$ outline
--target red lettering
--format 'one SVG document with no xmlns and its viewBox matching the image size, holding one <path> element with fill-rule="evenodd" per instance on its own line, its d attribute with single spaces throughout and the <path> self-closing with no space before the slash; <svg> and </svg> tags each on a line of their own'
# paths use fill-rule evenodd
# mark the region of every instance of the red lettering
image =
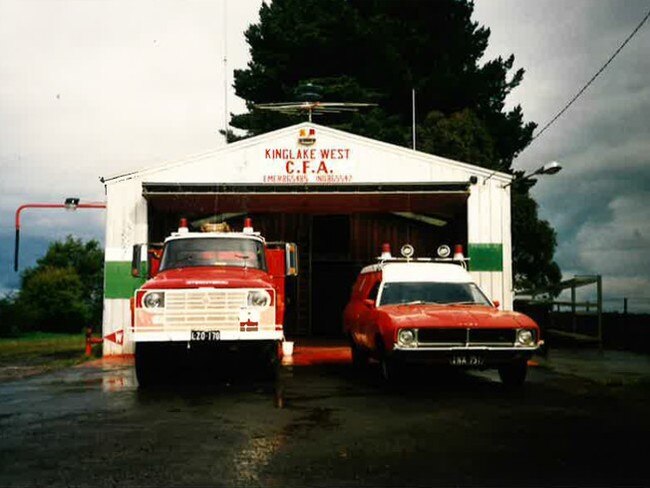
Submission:
<svg viewBox="0 0 650 488">
<path fill-rule="evenodd" d="M 270 149 L 266 149 L 265 152 L 265 159 L 269 159 L 270 158 L 270 154 L 271 150 Z"/>
<path fill-rule="evenodd" d="M 310 161 L 305 160 L 304 162 L 303 160 L 303 173 L 306 174 L 310 166 Z"/>
<path fill-rule="evenodd" d="M 288 174 L 292 174 L 294 173 L 294 169 L 293 168 L 294 162 L 290 160 L 288 162 L 287 160 L 285 167 L 287 175 Z"/>
<path fill-rule="evenodd" d="M 321 157 L 324 159 L 328 159 L 330 156 L 330 150 L 328 149 L 321 149 Z"/>
<path fill-rule="evenodd" d="M 328 171 L 325 161 L 321 161 L 317 170 L 318 175 L 320 172 L 328 173 Z"/>
</svg>

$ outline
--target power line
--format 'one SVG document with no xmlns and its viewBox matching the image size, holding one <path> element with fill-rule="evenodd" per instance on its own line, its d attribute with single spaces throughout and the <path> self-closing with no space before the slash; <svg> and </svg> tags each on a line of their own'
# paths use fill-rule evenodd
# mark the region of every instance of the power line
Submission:
<svg viewBox="0 0 650 488">
<path fill-rule="evenodd" d="M 532 137 L 531 142 L 538 138 L 558 119 L 568 110 L 571 105 L 575 102 L 606 68 L 636 34 L 641 28 L 650 16 L 650 9 L 641 21 L 606 62 L 592 77 L 572 99 L 536 134 Z"/>
</svg>

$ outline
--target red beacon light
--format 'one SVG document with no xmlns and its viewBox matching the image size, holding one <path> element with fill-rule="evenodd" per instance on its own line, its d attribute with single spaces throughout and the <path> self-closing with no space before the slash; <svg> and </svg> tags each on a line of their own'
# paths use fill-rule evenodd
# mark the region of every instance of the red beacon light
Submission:
<svg viewBox="0 0 650 488">
<path fill-rule="evenodd" d="M 243 233 L 248 234 L 252 234 L 255 232 L 254 231 L 251 218 L 248 217 L 244 219 Z"/>
<path fill-rule="evenodd" d="M 461 244 L 457 244 L 454 248 L 453 260 L 462 261 L 464 261 L 465 258 L 463 252 L 463 247 Z"/>
<path fill-rule="evenodd" d="M 181 233 L 188 233 L 189 231 L 188 222 L 186 218 L 181 218 L 179 224 L 178 232 Z"/>
<path fill-rule="evenodd" d="M 382 245 L 380 259 L 391 259 L 392 257 L 390 245 L 389 243 L 383 243 Z"/>
</svg>

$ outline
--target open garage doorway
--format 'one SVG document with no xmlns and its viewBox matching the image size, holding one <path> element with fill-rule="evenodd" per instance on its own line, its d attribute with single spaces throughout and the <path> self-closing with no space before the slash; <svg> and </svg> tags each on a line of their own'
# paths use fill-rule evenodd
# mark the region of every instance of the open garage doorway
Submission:
<svg viewBox="0 0 650 488">
<path fill-rule="evenodd" d="M 454 191 L 390 191 L 383 187 L 381 193 L 366 194 L 358 189 L 350 195 L 342 192 L 281 195 L 274 193 L 245 194 L 180 192 L 177 185 L 172 191 L 144 191 L 148 202 L 149 242 L 160 242 L 177 228 L 181 217 L 187 218 L 193 230 L 199 231 L 201 223 L 226 221 L 234 230 L 242 229 L 244 217 L 252 217 L 254 228 L 268 240 L 294 242 L 299 246 L 300 273 L 297 278 L 288 280 L 285 331 L 286 337 L 305 336 L 336 337 L 341 335 L 343 310 L 348 300 L 354 280 L 363 267 L 376 261 L 382 243 L 389 243 L 395 255 L 405 242 L 413 245 L 418 256 L 432 256 L 439 245 L 467 244 L 467 187 Z"/>
</svg>

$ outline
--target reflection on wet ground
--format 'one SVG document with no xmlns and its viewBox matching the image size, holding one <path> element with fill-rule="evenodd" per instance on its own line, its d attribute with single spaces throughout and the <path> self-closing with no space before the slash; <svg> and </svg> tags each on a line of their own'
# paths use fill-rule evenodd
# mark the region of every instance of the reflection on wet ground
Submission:
<svg viewBox="0 0 650 488">
<path fill-rule="evenodd" d="M 131 358 L 104 360 L 42 376 L 0 384 L 0 486 L 50 485 L 55 486 L 190 486 L 333 486 L 512 485 L 649 484 L 644 458 L 644 434 L 649 433 L 647 416 L 648 382 L 604 384 L 576 376 L 559 374 L 545 367 L 531 368 L 529 382 L 521 392 L 504 389 L 493 372 L 435 374 L 424 368 L 410 369 L 398 385 L 386 386 L 374 363 L 362 372 L 353 372 L 346 349 L 336 345 L 327 350 L 315 347 L 295 350 L 292 364 L 283 365 L 275 381 L 262 381 L 242 375 L 224 374 L 222 378 L 196 385 L 180 381 L 147 390 L 138 390 Z"/>
</svg>

